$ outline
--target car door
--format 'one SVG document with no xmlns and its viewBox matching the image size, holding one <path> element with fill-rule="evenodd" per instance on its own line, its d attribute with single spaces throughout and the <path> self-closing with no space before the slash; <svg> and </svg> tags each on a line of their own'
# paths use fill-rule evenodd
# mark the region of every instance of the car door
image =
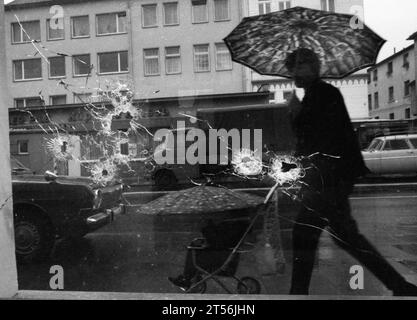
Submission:
<svg viewBox="0 0 417 320">
<path fill-rule="evenodd" d="M 369 170 L 374 174 L 380 174 L 381 166 L 381 151 L 383 144 L 384 141 L 380 139 L 375 139 L 367 150 L 362 153 L 363 157 L 364 157 L 365 163 Z"/>
<path fill-rule="evenodd" d="M 414 166 L 413 168 L 413 172 L 417 172 L 417 137 L 415 138 L 411 138 L 409 139 L 409 143 L 410 143 L 412 148 L 411 153 L 412 158 L 413 156 L 413 162 Z"/>
<path fill-rule="evenodd" d="M 413 162 L 413 158 L 410 154 L 411 149 L 406 139 L 400 138 L 402 139 L 386 140 L 381 153 L 381 174 L 399 174 L 412 172 L 414 164 Z"/>
</svg>

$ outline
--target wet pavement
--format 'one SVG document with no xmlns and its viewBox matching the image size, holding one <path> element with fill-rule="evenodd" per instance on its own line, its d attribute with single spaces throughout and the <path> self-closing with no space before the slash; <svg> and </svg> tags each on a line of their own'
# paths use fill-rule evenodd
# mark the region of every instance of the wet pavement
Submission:
<svg viewBox="0 0 417 320">
<path fill-rule="evenodd" d="M 56 245 L 50 259 L 42 263 L 19 266 L 19 288 L 27 290 L 50 290 L 49 281 L 52 276 L 49 272 L 51 265 L 61 265 L 64 270 L 64 289 L 70 291 L 140 292 L 149 293 L 177 293 L 182 292 L 168 281 L 167 277 L 181 273 L 183 268 L 187 243 L 199 235 L 195 220 L 184 223 L 162 223 L 149 216 L 137 214 L 138 203 L 148 201 L 156 196 L 146 192 L 142 197 L 138 194 L 132 195 L 135 205 L 128 208 L 128 214 L 118 217 L 115 222 L 93 233 L 78 241 L 60 240 Z M 359 223 L 360 229 L 392 264 L 395 268 L 412 282 L 417 283 L 417 192 L 395 192 L 356 194 L 351 199 L 353 214 Z M 311 285 L 311 294 L 322 295 L 351 295 L 390 296 L 391 294 L 366 269 L 364 276 L 364 290 L 352 290 L 349 285 L 349 281 L 352 276 L 349 272 L 351 267 L 358 264 L 354 259 L 334 245 L 328 234 L 323 233 Z M 295 209 L 284 204 L 279 213 L 287 219 L 281 225 L 281 235 L 284 255 L 286 262 L 278 273 L 267 276 L 262 274 L 262 264 L 259 260 L 259 247 L 242 255 L 235 275 L 255 277 L 261 284 L 263 294 L 288 294 L 291 271 L 291 224 L 287 221 L 295 215 Z M 225 293 L 218 285 L 210 281 L 206 292 L 213 293 Z M 236 290 L 236 284 L 230 279 L 222 279 L 232 290 Z"/>
</svg>

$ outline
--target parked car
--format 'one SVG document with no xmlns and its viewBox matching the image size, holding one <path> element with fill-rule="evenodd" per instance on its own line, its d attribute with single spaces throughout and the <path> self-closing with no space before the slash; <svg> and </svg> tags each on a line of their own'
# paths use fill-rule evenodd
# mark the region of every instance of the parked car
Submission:
<svg viewBox="0 0 417 320">
<path fill-rule="evenodd" d="M 122 202 L 122 185 L 118 182 L 102 187 L 94 183 L 92 179 L 80 177 L 71 177 L 57 176 L 47 171 L 44 176 L 19 172 L 12 175 L 13 202 L 14 210 L 16 255 L 19 261 L 25 262 L 38 261 L 48 256 L 56 239 L 61 237 L 70 238 L 79 238 L 110 223 L 114 220 L 115 215 L 124 213 L 125 208 Z"/>
<path fill-rule="evenodd" d="M 366 150 L 362 152 L 366 164 L 372 174 L 382 175 L 389 174 L 417 174 L 417 134 L 409 134 L 405 135 L 396 135 L 379 137 L 374 139 Z"/>
</svg>

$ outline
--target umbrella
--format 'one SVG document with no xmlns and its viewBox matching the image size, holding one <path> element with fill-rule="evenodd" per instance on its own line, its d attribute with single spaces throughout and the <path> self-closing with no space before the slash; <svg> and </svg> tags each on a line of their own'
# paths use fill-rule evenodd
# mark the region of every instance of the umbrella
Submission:
<svg viewBox="0 0 417 320">
<path fill-rule="evenodd" d="M 148 203 L 142 206 L 138 211 L 140 213 L 154 215 L 189 214 L 215 213 L 241 209 L 254 208 L 264 203 L 264 198 L 246 193 L 234 191 L 220 187 L 202 185 L 188 189 L 172 192 Z"/>
<path fill-rule="evenodd" d="M 386 41 L 364 24 L 355 28 L 351 23 L 357 19 L 354 15 L 343 14 L 298 7 L 289 9 L 258 16 L 246 17 L 241 22 L 224 40 L 231 53 L 233 61 L 243 64 L 261 74 L 265 75 L 280 76 L 290 78 L 291 76 L 284 63 L 288 55 L 299 48 L 306 48 L 315 52 L 321 61 L 321 78 L 339 79 L 364 68 L 375 64 L 378 53 Z"/>
</svg>

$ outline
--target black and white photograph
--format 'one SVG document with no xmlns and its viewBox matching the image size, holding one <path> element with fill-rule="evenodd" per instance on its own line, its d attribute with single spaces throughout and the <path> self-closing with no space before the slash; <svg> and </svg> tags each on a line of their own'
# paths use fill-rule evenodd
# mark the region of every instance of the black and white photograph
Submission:
<svg viewBox="0 0 417 320">
<path fill-rule="evenodd" d="M 164 318 L 241 317 L 257 316 L 259 300 L 417 300 L 417 1 L 411 0 L 3 0 L 0 10 L 0 192 L 0 300 L 165 300 L 156 313 Z M 170 301 L 191 300 L 188 307 Z M 203 306 L 192 307 L 191 301 L 205 301 Z"/>
</svg>

